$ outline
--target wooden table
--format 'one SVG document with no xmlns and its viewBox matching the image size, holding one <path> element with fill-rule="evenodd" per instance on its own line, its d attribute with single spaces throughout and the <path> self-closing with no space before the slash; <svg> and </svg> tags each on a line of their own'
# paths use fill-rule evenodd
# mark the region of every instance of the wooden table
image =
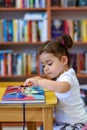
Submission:
<svg viewBox="0 0 87 130">
<path fill-rule="evenodd" d="M 28 125 L 27 126 L 28 130 L 36 130 L 36 122 L 43 122 L 44 130 L 52 130 L 53 128 L 53 119 L 52 117 L 53 113 L 53 109 L 56 105 L 57 103 L 57 99 L 54 94 L 55 93 L 46 90 L 45 94 L 46 96 L 46 103 L 44 104 L 26 104 L 25 107 L 25 119 Z M 21 104 L 0 104 L 0 130 L 2 130 L 2 123 L 8 123 L 23 122 L 23 105 Z M 7 85 L 17 85 L 19 84 L 20 85 L 24 83 L 20 82 L 0 82 L 0 100 Z"/>
</svg>

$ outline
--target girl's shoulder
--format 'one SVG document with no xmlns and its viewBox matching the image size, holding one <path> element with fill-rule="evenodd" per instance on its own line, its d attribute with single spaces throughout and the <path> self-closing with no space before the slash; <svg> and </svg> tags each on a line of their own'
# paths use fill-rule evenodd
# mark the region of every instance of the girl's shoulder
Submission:
<svg viewBox="0 0 87 130">
<path fill-rule="evenodd" d="M 79 85 L 78 78 L 77 80 L 76 74 L 73 68 L 71 68 L 69 69 L 62 74 L 57 78 L 57 81 L 61 81 L 59 82 L 65 81 L 71 83 L 69 84 L 75 83 Z"/>
<path fill-rule="evenodd" d="M 63 73 L 57 78 L 59 79 L 65 77 L 71 77 L 75 76 L 76 78 L 76 74 L 73 68 L 71 68 L 69 69 Z"/>
</svg>

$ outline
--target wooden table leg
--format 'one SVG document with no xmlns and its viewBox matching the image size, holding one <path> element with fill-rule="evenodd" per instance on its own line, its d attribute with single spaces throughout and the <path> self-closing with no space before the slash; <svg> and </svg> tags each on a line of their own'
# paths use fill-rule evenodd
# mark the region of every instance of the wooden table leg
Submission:
<svg viewBox="0 0 87 130">
<path fill-rule="evenodd" d="M 27 129 L 30 130 L 37 130 L 36 123 L 37 122 L 28 122 L 27 125 Z"/>
<path fill-rule="evenodd" d="M 52 108 L 43 108 L 43 124 L 44 130 L 53 130 L 53 112 Z"/>
<path fill-rule="evenodd" d="M 0 130 L 2 130 L 2 123 L 0 123 Z"/>
</svg>

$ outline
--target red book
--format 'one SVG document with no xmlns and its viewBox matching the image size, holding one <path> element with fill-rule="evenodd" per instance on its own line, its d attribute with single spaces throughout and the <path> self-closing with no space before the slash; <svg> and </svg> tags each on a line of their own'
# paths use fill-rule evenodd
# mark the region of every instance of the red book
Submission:
<svg viewBox="0 0 87 130">
<path fill-rule="evenodd" d="M 10 5 L 10 0 L 5 0 L 5 7 L 9 7 Z"/>
<path fill-rule="evenodd" d="M 28 21 L 28 40 L 29 42 L 32 41 L 32 21 Z"/>
</svg>

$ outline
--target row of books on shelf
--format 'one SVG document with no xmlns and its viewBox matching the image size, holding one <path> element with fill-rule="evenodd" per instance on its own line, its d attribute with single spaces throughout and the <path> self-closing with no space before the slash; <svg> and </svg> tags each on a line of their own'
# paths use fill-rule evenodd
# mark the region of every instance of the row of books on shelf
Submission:
<svg viewBox="0 0 87 130">
<path fill-rule="evenodd" d="M 52 0 L 52 6 L 60 6 L 64 7 L 77 6 L 87 6 L 87 0 Z"/>
<path fill-rule="evenodd" d="M 36 53 L 36 51 L 33 51 L 29 53 L 24 53 L 26 52 L 20 53 L 14 52 L 11 50 L 0 50 L 0 75 L 3 76 L 9 75 L 7 76 L 16 75 L 20 75 L 20 76 L 24 75 L 27 76 L 25 75 L 38 74 L 36 73 L 42 74 L 43 72 L 42 66 L 39 60 L 39 58 Z M 80 52 L 78 53 L 71 53 L 72 59 L 72 66 L 75 70 L 78 74 L 79 73 L 87 74 L 87 52 Z"/>
<path fill-rule="evenodd" d="M 24 17 L 24 19 L 20 19 L 6 20 L 7 19 L 0 20 L 0 41 L 9 42 L 7 41 L 18 42 L 35 42 L 39 41 L 43 42 L 47 40 L 48 35 L 47 34 L 47 16 L 45 13 L 44 16 L 41 12 L 41 14 L 36 14 L 32 13 L 30 14 L 26 14 Z M 53 19 L 51 25 L 51 33 L 52 39 L 56 39 L 56 38 L 64 33 L 69 33 L 75 42 L 80 41 L 87 42 L 87 21 L 86 19 L 80 20 L 65 20 Z"/>
<path fill-rule="evenodd" d="M 39 14 L 33 13 L 32 13 L 28 15 L 32 17 L 28 17 L 30 18 L 28 20 L 26 17 L 23 19 L 15 19 L 11 20 L 7 19 L 8 20 L 4 19 L 0 20 L 0 41 L 4 41 L 5 42 L 9 41 L 16 42 L 31 42 L 29 41 L 34 42 L 40 41 L 42 42 L 47 40 L 47 16 L 45 17 L 46 14 L 38 13 Z M 32 18 L 35 16 L 36 16 L 36 18 Z M 39 16 L 40 14 L 40 18 Z"/>
<path fill-rule="evenodd" d="M 47 31 L 47 19 L 39 19 L 37 18 L 33 20 L 31 19 L 27 20 L 21 19 L 17 19 L 9 20 L 3 19 L 5 20 L 0 20 L 0 35 L 1 33 L 0 41 L 3 41 L 8 42 L 6 41 L 20 42 L 22 41 L 27 42 L 31 41 L 32 42 L 40 41 L 42 42 L 46 40 L 47 40 L 47 35 L 46 37 Z M 43 28 L 44 26 L 44 30 Z"/>
<path fill-rule="evenodd" d="M 51 25 L 51 33 L 52 39 L 56 39 L 57 37 L 62 35 L 63 33 L 67 33 L 71 35 L 71 36 L 75 42 L 80 41 L 87 42 L 87 28 L 86 30 L 87 26 L 87 19 L 73 20 L 69 19 L 71 20 L 65 20 L 53 19 Z"/>
<path fill-rule="evenodd" d="M 9 7 L 22 8 L 45 8 L 46 6 L 46 0 L 0 0 L 0 7 Z"/>
<path fill-rule="evenodd" d="M 72 61 L 72 66 L 75 70 L 77 73 L 87 74 L 87 52 L 81 52 L 77 53 L 71 53 Z"/>
<path fill-rule="evenodd" d="M 26 53 L 18 53 L 14 52 L 11 50 L 0 50 L 0 76 L 7 76 L 5 75 L 9 76 L 14 75 L 19 76 L 23 76 L 24 74 L 24 76 L 32 74 L 36 74 L 38 73 L 42 74 L 42 66 L 39 61 L 39 57 L 37 56 L 35 52 L 32 52 L 28 54 Z"/>
</svg>

